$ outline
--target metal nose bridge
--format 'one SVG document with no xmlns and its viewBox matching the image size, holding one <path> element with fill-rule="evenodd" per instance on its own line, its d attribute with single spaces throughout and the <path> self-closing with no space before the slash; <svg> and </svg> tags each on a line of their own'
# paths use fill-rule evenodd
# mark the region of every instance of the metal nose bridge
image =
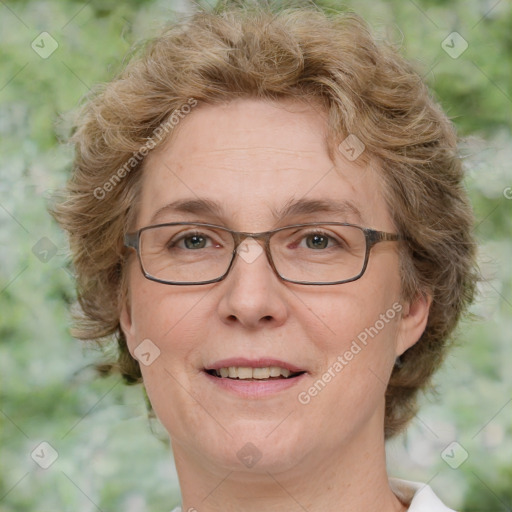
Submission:
<svg viewBox="0 0 512 512">
<path fill-rule="evenodd" d="M 269 249 L 269 239 L 273 232 L 259 232 L 255 233 L 243 232 L 232 232 L 234 236 L 235 240 L 233 259 L 237 253 L 242 259 L 248 263 L 251 263 L 257 259 L 263 252 L 266 253 L 268 261 L 271 267 L 274 267 L 271 255 Z M 242 245 L 247 239 L 253 239 L 252 245 L 249 240 L 246 244 Z M 260 240 L 264 242 L 262 247 Z M 245 247 L 245 249 L 241 249 L 241 247 Z"/>
</svg>

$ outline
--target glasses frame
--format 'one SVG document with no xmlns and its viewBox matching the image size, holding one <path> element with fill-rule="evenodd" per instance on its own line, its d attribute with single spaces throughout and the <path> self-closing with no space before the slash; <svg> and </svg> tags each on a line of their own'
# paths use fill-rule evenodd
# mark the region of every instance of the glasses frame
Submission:
<svg viewBox="0 0 512 512">
<path fill-rule="evenodd" d="M 376 244 L 385 241 L 397 241 L 406 239 L 401 234 L 380 231 L 348 223 L 332 222 L 319 222 L 295 224 L 286 226 L 263 232 L 253 233 L 235 231 L 220 225 L 198 222 L 173 222 L 146 226 L 134 232 L 124 235 L 124 246 L 136 250 L 140 267 L 144 277 L 152 281 L 164 284 L 181 286 L 210 284 L 224 280 L 229 273 L 234 263 L 238 248 L 247 237 L 256 240 L 263 240 L 268 262 L 276 275 L 283 281 L 305 285 L 331 285 L 342 284 L 355 281 L 361 278 L 365 272 L 368 264 L 370 251 Z M 270 239 L 274 234 L 286 229 L 300 227 L 325 226 L 332 225 L 353 227 L 362 231 L 365 237 L 366 247 L 363 266 L 361 271 L 356 277 L 334 282 L 307 282 L 291 280 L 282 276 L 276 268 L 270 250 Z M 234 248 L 230 263 L 225 273 L 219 277 L 208 281 L 190 282 L 177 282 L 164 280 L 154 277 L 145 270 L 140 251 L 140 238 L 144 231 L 160 227 L 182 225 L 199 226 L 220 229 L 231 234 L 234 242 Z"/>
</svg>

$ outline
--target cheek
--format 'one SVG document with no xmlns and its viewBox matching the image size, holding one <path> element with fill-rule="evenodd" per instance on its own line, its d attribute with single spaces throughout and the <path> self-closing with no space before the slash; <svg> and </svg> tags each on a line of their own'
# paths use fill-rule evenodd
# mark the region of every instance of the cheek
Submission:
<svg viewBox="0 0 512 512">
<path fill-rule="evenodd" d="M 193 327 L 193 321 L 202 308 L 202 302 L 208 291 L 207 287 L 198 291 L 197 287 L 174 287 L 151 281 L 145 278 L 136 267 L 131 274 L 131 313 L 134 333 L 139 337 L 149 337 L 159 344 L 165 346 L 167 338 L 173 338 L 178 331 L 187 325 Z"/>
<path fill-rule="evenodd" d="M 398 276 L 390 276 L 384 280 L 377 281 L 370 278 L 370 273 L 360 280 L 328 289 L 318 290 L 303 297 L 298 307 L 303 311 L 295 310 L 296 318 L 301 319 L 303 327 L 309 331 L 310 337 L 323 345 L 325 349 L 329 351 L 342 349 L 353 340 L 357 338 L 364 342 L 365 338 L 374 337 L 382 331 L 383 336 L 392 338 L 391 334 L 396 331 L 399 316 L 397 309 L 402 308 L 399 303 L 400 289 Z"/>
<path fill-rule="evenodd" d="M 342 439 L 349 439 L 373 418 L 378 418 L 383 412 L 385 392 L 394 363 L 394 343 L 398 323 L 396 311 L 391 308 L 380 310 L 371 310 L 359 308 L 347 308 L 344 314 L 339 314 L 330 326 L 335 333 L 318 341 L 317 346 L 323 355 L 327 354 L 319 371 L 298 390 L 297 399 L 304 421 L 312 424 L 312 428 L 330 432 Z M 326 435 L 325 445 L 333 441 Z M 385 321 L 379 315 L 385 314 Z"/>
<path fill-rule="evenodd" d="M 372 307 L 347 309 L 345 313 L 337 315 L 336 322 L 331 322 L 331 330 L 333 334 L 321 341 L 323 351 L 328 354 L 328 366 L 326 371 L 342 374 L 354 381 L 359 380 L 366 382 L 372 373 L 385 383 L 389 376 L 389 368 L 393 365 L 398 324 L 398 314 L 391 303 L 388 307 L 376 308 Z M 397 303 L 392 303 L 397 307 L 401 306 Z"/>
<path fill-rule="evenodd" d="M 399 294 L 398 278 L 390 278 L 386 284 L 381 283 L 377 286 L 370 280 L 362 280 L 358 283 L 366 286 L 358 287 L 356 282 L 344 285 L 345 289 L 336 292 L 331 291 L 305 301 L 307 312 L 303 312 L 303 319 L 310 318 L 309 322 L 303 321 L 302 325 L 310 341 L 314 342 L 317 353 L 321 355 L 312 388 L 301 390 L 306 392 L 302 403 L 321 395 L 317 405 L 324 408 L 336 402 L 336 410 L 342 410 L 344 404 L 348 407 L 354 403 L 369 404 L 373 395 L 375 400 L 382 399 L 395 359 L 395 346 L 402 306 L 398 300 Z"/>
<path fill-rule="evenodd" d="M 142 340 L 149 340 L 157 347 L 158 355 L 150 365 L 141 364 L 141 370 L 145 388 L 156 414 L 168 429 L 173 425 L 173 432 L 178 438 L 186 436 L 187 428 L 197 424 L 195 428 L 200 429 L 200 420 L 204 412 L 193 397 L 194 383 L 199 371 L 198 364 L 201 358 L 208 330 L 204 320 L 212 315 L 206 310 L 208 289 L 197 291 L 178 289 L 172 290 L 164 285 L 148 281 L 132 289 L 138 292 L 133 295 L 132 308 L 134 331 L 134 344 L 140 344 Z"/>
</svg>

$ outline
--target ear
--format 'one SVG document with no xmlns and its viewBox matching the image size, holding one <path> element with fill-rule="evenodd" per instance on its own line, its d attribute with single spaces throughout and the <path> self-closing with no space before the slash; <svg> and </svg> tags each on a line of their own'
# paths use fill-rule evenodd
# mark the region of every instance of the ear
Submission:
<svg viewBox="0 0 512 512">
<path fill-rule="evenodd" d="M 396 344 L 396 355 L 399 356 L 404 352 L 415 344 L 419 340 L 425 329 L 427 324 L 432 299 L 431 295 L 427 293 L 419 292 L 414 299 L 404 304 L 401 317 Z"/>
</svg>

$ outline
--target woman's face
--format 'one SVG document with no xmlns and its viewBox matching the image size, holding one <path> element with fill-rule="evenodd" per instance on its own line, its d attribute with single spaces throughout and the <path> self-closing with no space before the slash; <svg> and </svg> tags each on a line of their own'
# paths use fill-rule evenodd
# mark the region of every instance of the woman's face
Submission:
<svg viewBox="0 0 512 512">
<path fill-rule="evenodd" d="M 365 274 L 354 282 L 329 286 L 308 286 L 281 281 L 273 272 L 263 251 L 246 239 L 226 279 L 208 285 L 172 286 L 145 279 L 134 256 L 129 266 L 129 304 L 123 307 L 121 321 L 132 355 L 140 358 L 144 383 L 156 413 L 171 436 L 176 457 L 194 459 L 218 468 L 243 471 L 284 471 L 306 462 L 313 465 L 338 451 L 348 457 L 362 455 L 349 447 L 365 446 L 367 451 L 383 443 L 384 393 L 396 357 L 419 339 L 425 325 L 429 305 L 420 299 L 413 304 L 400 303 L 399 257 L 396 242 L 382 242 L 373 247 Z M 259 232 L 293 224 L 311 222 L 346 222 L 389 232 L 396 232 L 384 200 L 378 170 L 352 161 L 350 148 L 341 150 L 334 163 L 329 157 L 325 140 L 326 116 L 317 110 L 295 102 L 272 104 L 266 101 L 242 99 L 222 106 L 197 106 L 180 123 L 172 141 L 147 156 L 136 228 L 158 223 L 184 221 L 213 223 L 240 231 Z M 209 375 L 205 370 L 221 366 L 260 367 L 291 367 L 305 372 L 297 377 L 261 380 L 233 379 Z M 340 205 L 337 212 L 314 210 L 276 218 L 273 213 L 297 201 L 328 201 Z M 219 215 L 205 211 L 176 211 L 166 205 L 184 199 L 217 202 Z"/>
</svg>

